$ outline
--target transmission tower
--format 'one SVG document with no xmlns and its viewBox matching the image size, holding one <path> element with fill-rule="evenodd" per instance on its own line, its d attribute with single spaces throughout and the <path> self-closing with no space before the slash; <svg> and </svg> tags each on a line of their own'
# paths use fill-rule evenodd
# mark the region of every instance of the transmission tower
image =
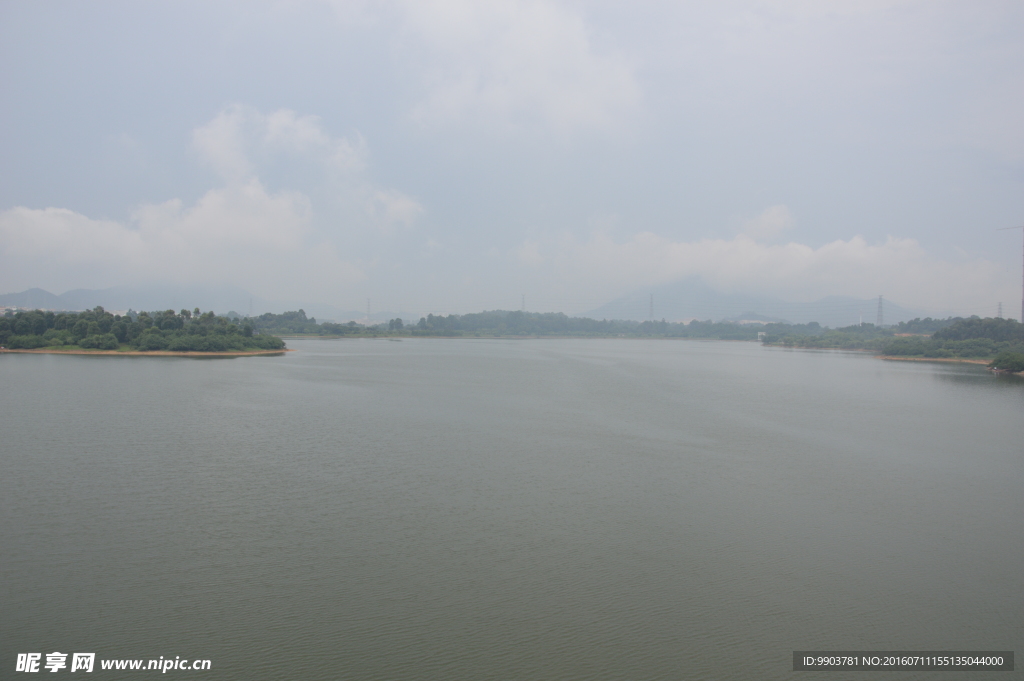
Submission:
<svg viewBox="0 0 1024 681">
<path fill-rule="evenodd" d="M 654 318 L 653 297 L 653 294 L 650 295 L 649 315 L 649 319 L 653 322 Z"/>
<path fill-rule="evenodd" d="M 999 302 L 998 305 L 997 318 L 1003 318 L 1002 303 L 1003 302 Z"/>
<path fill-rule="evenodd" d="M 876 327 L 881 328 L 883 324 L 883 296 L 879 294 L 878 301 L 877 318 L 876 323 Z"/>
</svg>

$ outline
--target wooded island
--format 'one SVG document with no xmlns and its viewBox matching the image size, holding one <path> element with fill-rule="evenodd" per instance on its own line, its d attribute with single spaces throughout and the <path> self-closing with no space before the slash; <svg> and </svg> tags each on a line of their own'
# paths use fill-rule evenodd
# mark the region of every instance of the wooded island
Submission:
<svg viewBox="0 0 1024 681">
<path fill-rule="evenodd" d="M 135 352 L 169 351 L 174 352 L 223 353 L 283 351 L 286 343 L 275 336 L 255 332 L 252 326 L 241 319 L 218 316 L 212 312 L 200 313 L 198 308 L 192 312 L 183 309 L 179 314 L 171 310 L 149 313 L 145 312 L 114 315 L 100 307 L 83 312 L 21 311 L 0 318 L 0 345 L 10 349 L 85 350 Z"/>
</svg>

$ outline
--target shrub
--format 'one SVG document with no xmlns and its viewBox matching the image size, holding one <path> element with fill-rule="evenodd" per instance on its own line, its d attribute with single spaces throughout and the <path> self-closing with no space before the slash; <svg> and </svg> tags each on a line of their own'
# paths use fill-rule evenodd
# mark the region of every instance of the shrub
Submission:
<svg viewBox="0 0 1024 681">
<path fill-rule="evenodd" d="M 138 350 L 145 351 L 164 350 L 167 346 L 167 340 L 158 333 L 145 333 L 140 338 L 137 344 Z"/>
<path fill-rule="evenodd" d="M 78 343 L 79 347 L 90 349 L 113 350 L 118 349 L 119 344 L 115 336 L 110 333 L 98 335 L 92 335 L 82 339 Z"/>
<path fill-rule="evenodd" d="M 167 346 L 168 350 L 180 352 L 181 351 L 188 351 L 193 349 L 190 337 L 186 336 L 178 336 L 171 339 Z"/>
<path fill-rule="evenodd" d="M 74 342 L 69 331 L 53 329 L 48 329 L 42 336 L 48 346 L 61 346 L 74 343 Z"/>
<path fill-rule="evenodd" d="M 47 346 L 47 341 L 40 336 L 32 335 L 14 335 L 9 338 L 7 346 L 12 349 L 32 349 Z"/>
<path fill-rule="evenodd" d="M 100 349 L 109 350 L 116 350 L 120 347 L 120 343 L 115 335 L 111 333 L 107 333 L 100 336 Z"/>
<path fill-rule="evenodd" d="M 988 366 L 994 368 L 1011 372 L 1020 372 L 1024 371 L 1024 353 L 1008 351 L 1005 351 L 998 354 Z"/>
</svg>

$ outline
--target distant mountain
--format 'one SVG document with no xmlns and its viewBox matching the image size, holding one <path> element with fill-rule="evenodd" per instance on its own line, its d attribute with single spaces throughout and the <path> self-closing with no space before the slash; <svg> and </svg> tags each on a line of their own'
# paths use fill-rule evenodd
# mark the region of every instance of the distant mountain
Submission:
<svg viewBox="0 0 1024 681">
<path fill-rule="evenodd" d="M 794 303 L 766 296 L 720 293 L 698 279 L 690 279 L 667 285 L 638 291 L 581 314 L 595 319 L 620 319 L 645 320 L 649 318 L 652 295 L 655 320 L 682 321 L 692 319 L 711 320 L 787 320 L 793 323 L 807 323 L 813 321 L 834 328 L 856 324 L 862 321 L 875 323 L 877 315 L 877 299 L 858 299 L 850 297 L 831 296 L 807 303 Z M 883 298 L 883 320 L 886 325 L 930 315 L 923 311 L 904 308 Z"/>
<path fill-rule="evenodd" d="M 698 280 L 693 279 L 668 285 L 639 291 L 578 315 L 597 319 L 646 320 L 649 315 L 652 294 L 655 320 L 686 321 L 692 319 L 723 321 L 774 321 L 785 320 L 795 323 L 817 322 L 832 328 L 876 320 L 877 299 L 863 300 L 834 296 L 807 303 L 792 303 L 765 296 L 719 293 Z M 91 309 L 98 305 L 110 310 L 127 310 L 146 311 L 191 309 L 212 310 L 221 315 L 233 311 L 242 316 L 267 312 L 279 313 L 301 309 L 319 321 L 378 323 L 400 316 L 407 323 L 415 323 L 423 314 L 410 312 L 376 311 L 368 317 L 366 312 L 343 308 L 329 304 L 259 298 L 242 289 L 230 287 L 170 286 L 121 286 L 100 290 L 78 289 L 55 295 L 38 287 L 17 293 L 0 294 L 0 306 L 76 311 Z M 884 304 L 884 323 L 893 324 L 929 314 L 922 311 L 907 309 L 886 300 Z"/>
<path fill-rule="evenodd" d="M 225 312 L 232 308 L 246 314 L 253 298 L 245 291 L 228 287 L 212 288 L 189 286 L 121 286 L 98 290 L 76 289 L 58 295 L 36 288 L 21 292 L 0 295 L 0 305 L 57 310 L 79 311 L 101 306 L 110 310 L 157 310 L 195 308 Z"/>
<path fill-rule="evenodd" d="M 235 313 L 242 316 L 250 314 L 257 315 L 267 312 L 280 313 L 302 309 L 310 316 L 322 321 L 373 323 L 385 322 L 401 315 L 406 322 L 418 320 L 421 315 L 406 311 L 400 314 L 387 311 L 375 311 L 368 319 L 366 311 L 356 311 L 331 305 L 296 301 L 266 300 L 235 287 L 169 286 L 140 286 L 121 286 L 98 290 L 76 289 L 58 295 L 36 288 L 16 293 L 0 294 L 0 307 L 10 307 L 70 311 L 79 311 L 101 306 L 108 310 L 126 310 L 147 311 L 193 309 L 198 306 L 202 311 L 212 310 L 219 314 Z"/>
<path fill-rule="evenodd" d="M 62 301 L 61 297 L 39 288 L 34 288 L 18 293 L 0 294 L 0 307 L 19 307 L 37 309 L 64 310 L 70 310 L 66 303 Z"/>
<path fill-rule="evenodd" d="M 791 324 L 790 320 L 759 314 L 750 310 L 734 317 L 719 320 L 725 322 L 748 323 L 776 323 Z"/>
</svg>

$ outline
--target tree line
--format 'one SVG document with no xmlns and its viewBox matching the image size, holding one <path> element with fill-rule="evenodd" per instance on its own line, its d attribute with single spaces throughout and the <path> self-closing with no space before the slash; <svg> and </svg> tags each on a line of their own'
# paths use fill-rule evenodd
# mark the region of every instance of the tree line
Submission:
<svg viewBox="0 0 1024 681">
<path fill-rule="evenodd" d="M 862 324 L 836 329 L 826 329 L 812 336 L 802 335 L 791 330 L 781 334 L 769 334 L 765 339 L 766 343 L 791 347 L 857 349 L 874 351 L 884 355 L 932 358 L 976 358 L 991 357 L 1003 352 L 1024 352 L 1024 325 L 1012 319 L 994 318 L 981 318 L 974 316 L 968 318 L 949 318 L 944 320 L 918 319 L 881 329 L 873 324 Z"/>
<path fill-rule="evenodd" d="M 869 323 L 831 329 L 814 322 L 806 324 L 771 323 L 749 324 L 695 320 L 688 322 L 613 320 L 569 316 L 565 314 L 498 310 L 460 315 L 428 315 L 409 325 L 399 317 L 376 325 L 321 322 L 301 310 L 243 318 L 234 313 L 224 316 L 187 310 L 132 313 L 119 317 L 98 307 L 81 313 L 67 312 L 20 311 L 0 318 L 0 344 L 13 348 L 76 346 L 84 348 L 109 349 L 217 351 L 284 348 L 277 334 L 330 336 L 545 337 L 607 337 L 688 338 L 753 341 L 761 338 L 765 343 L 791 347 L 861 349 L 891 355 L 933 357 L 991 357 L 1002 352 L 1024 351 L 1024 325 L 1011 319 L 950 317 L 946 319 L 919 318 L 888 327 L 878 327 Z"/>
<path fill-rule="evenodd" d="M 327 322 L 318 323 L 315 317 L 307 317 L 303 308 L 296 311 L 290 311 L 279 314 L 267 313 L 254 317 L 247 318 L 245 322 L 251 324 L 257 332 L 268 334 L 301 335 L 334 336 L 357 335 L 371 335 L 380 333 L 379 326 L 364 326 L 351 321 L 346 324 Z"/>
<path fill-rule="evenodd" d="M 178 314 L 172 310 L 115 315 L 99 307 L 83 312 L 21 311 L 5 314 L 0 320 L 0 345 L 13 349 L 77 347 L 86 349 L 154 351 L 158 350 L 215 352 L 282 349 L 286 346 L 280 338 L 256 332 L 252 325 L 241 319 L 231 319 L 208 312 L 181 310 Z"/>
<path fill-rule="evenodd" d="M 328 336 L 489 337 L 525 336 L 534 337 L 650 337 L 737 340 L 757 340 L 759 330 L 794 330 L 805 335 L 819 333 L 822 329 L 816 322 L 804 325 L 770 324 L 741 325 L 736 323 L 694 320 L 687 323 L 661 321 L 599 320 L 583 317 L 571 317 L 562 313 L 539 313 L 497 310 L 477 313 L 441 315 L 428 314 L 412 324 L 398 317 L 372 326 L 350 321 L 344 324 L 318 321 L 301 310 L 277 314 L 268 313 L 248 319 L 255 329 L 264 333 Z"/>
<path fill-rule="evenodd" d="M 413 324 L 397 318 L 378 324 L 319 322 L 301 310 L 278 314 L 268 313 L 246 320 L 262 333 L 360 337 L 393 336 L 427 337 L 573 337 L 685 338 L 752 341 L 762 339 L 765 343 L 792 347 L 870 350 L 886 354 L 946 357 L 989 357 L 1008 348 L 1015 348 L 1021 325 L 1013 320 L 950 317 L 946 319 L 919 318 L 887 327 L 866 323 L 831 329 L 814 322 L 803 324 L 776 323 L 748 324 L 694 320 L 686 322 L 614 320 L 571 317 L 563 313 L 543 313 L 497 310 L 466 314 L 426 315 Z"/>
</svg>

